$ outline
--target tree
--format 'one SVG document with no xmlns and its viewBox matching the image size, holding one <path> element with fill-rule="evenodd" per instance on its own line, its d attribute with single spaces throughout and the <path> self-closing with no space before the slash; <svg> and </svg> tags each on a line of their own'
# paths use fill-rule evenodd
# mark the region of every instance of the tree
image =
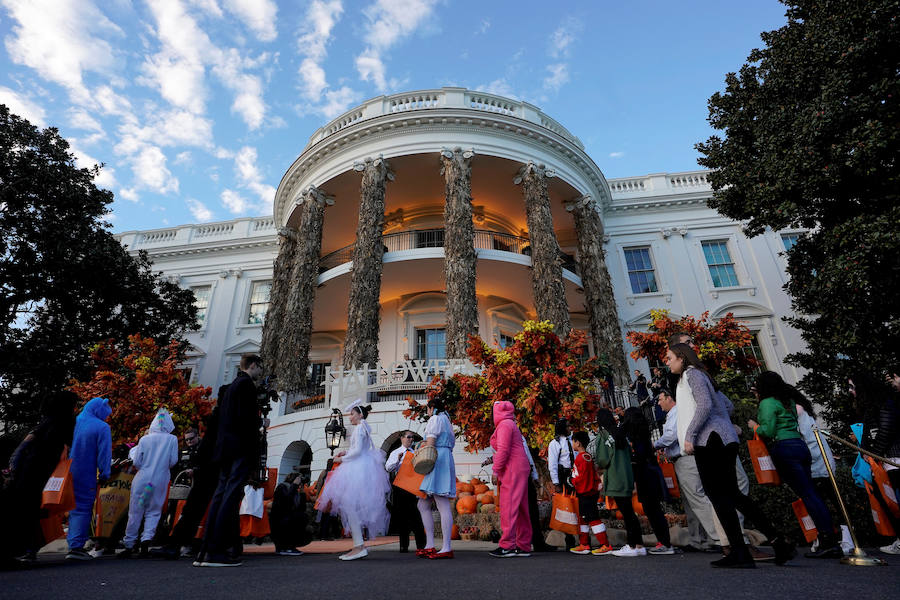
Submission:
<svg viewBox="0 0 900 600">
<path fill-rule="evenodd" d="M 193 293 L 158 277 L 145 253 L 133 258 L 111 234 L 104 217 L 113 198 L 111 191 L 98 189 L 92 181 L 101 168 L 78 169 L 67 143 L 55 128 L 39 129 L 0 106 L 0 421 L 7 427 L 32 424 L 36 419 L 40 396 L 65 386 L 71 378 L 87 377 L 90 365 L 87 347 L 107 338 L 123 340 L 134 332 L 166 342 L 197 326 Z"/>
<path fill-rule="evenodd" d="M 809 370 L 801 385 L 826 408 L 825 416 L 833 422 L 846 422 L 848 402 L 833 395 L 849 372 L 860 368 L 878 374 L 900 363 L 900 304 L 893 300 L 900 288 L 900 236 L 896 233 L 900 217 L 900 163 L 900 77 L 900 12 L 897 0 L 815 2 L 805 0 L 788 2 L 786 26 L 761 35 L 766 47 L 753 50 L 739 72 L 726 75 L 726 91 L 714 94 L 709 101 L 711 126 L 725 133 L 698 145 L 700 164 L 713 170 L 709 177 L 715 193 L 710 205 L 729 218 L 743 221 L 746 234 L 757 235 L 769 227 L 807 229 L 786 253 L 790 280 L 786 287 L 797 315 L 787 320 L 801 332 L 807 350 L 788 356 L 788 361 Z"/>
<path fill-rule="evenodd" d="M 182 371 L 178 369 L 182 357 L 177 341 L 162 348 L 151 338 L 134 335 L 129 337 L 124 347 L 111 340 L 98 343 L 89 350 L 93 373 L 89 379 L 73 382 L 70 388 L 85 401 L 97 396 L 109 398 L 112 413 L 108 420 L 114 443 L 136 442 L 146 431 L 151 419 L 159 408 L 166 407 L 171 414 L 178 432 L 192 426 L 201 427 L 203 417 L 210 414 L 214 403 L 210 398 L 211 388 L 189 385 Z"/>
<path fill-rule="evenodd" d="M 515 405 L 517 424 L 531 448 L 544 448 L 554 438 L 554 422 L 561 417 L 567 418 L 574 429 L 593 425 L 602 403 L 599 392 L 606 375 L 610 373 L 609 367 L 595 358 L 585 359 L 586 337 L 582 331 L 572 330 L 562 341 L 553 331 L 555 326 L 548 322 L 526 321 L 512 345 L 500 350 L 492 349 L 477 336 L 469 336 L 468 358 L 482 370 L 478 375 L 455 374 L 449 379 L 435 378 L 426 390 L 428 397 L 442 396 L 451 421 L 467 441 L 467 451 L 477 451 L 488 447 L 493 430 L 492 405 L 495 400 L 509 400 Z M 425 420 L 426 407 L 409 398 L 409 408 L 404 411 L 405 417 Z"/>
</svg>

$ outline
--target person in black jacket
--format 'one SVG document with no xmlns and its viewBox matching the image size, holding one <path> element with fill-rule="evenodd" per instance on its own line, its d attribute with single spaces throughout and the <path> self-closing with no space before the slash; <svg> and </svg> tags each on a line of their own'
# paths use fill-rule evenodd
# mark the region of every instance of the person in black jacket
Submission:
<svg viewBox="0 0 900 600">
<path fill-rule="evenodd" d="M 36 552 L 44 543 L 40 527 L 42 495 L 43 488 L 59 462 L 65 447 L 71 446 L 75 422 L 74 409 L 80 398 L 70 391 L 62 391 L 46 398 L 42 408 L 44 417 L 37 427 L 28 434 L 13 454 L 10 461 L 10 474 L 4 490 L 5 499 L 2 514 L 4 535 L 6 543 L 2 545 L 2 561 L 8 564 L 14 556 L 24 562 L 33 562 L 36 558 Z"/>
<path fill-rule="evenodd" d="M 207 419 L 205 432 L 190 459 L 192 486 L 184 505 L 180 517 L 172 529 L 171 535 L 166 545 L 158 551 L 150 551 L 153 555 L 176 560 L 180 556 L 189 556 L 193 554 L 192 545 L 199 525 L 210 503 L 218 484 L 218 466 L 212 461 L 217 441 L 219 422 L 219 406 L 217 405 Z M 220 386 L 218 397 L 223 399 L 230 386 Z"/>
<path fill-rule="evenodd" d="M 262 361 L 258 355 L 242 355 L 239 373 L 219 402 L 219 427 L 212 459 L 219 469 L 219 479 L 209 510 L 203 545 L 194 565 L 206 567 L 238 566 L 242 564 L 239 558 L 227 554 L 228 550 L 236 548 L 240 537 L 239 509 L 244 487 L 259 461 L 261 420 L 257 398 L 258 392 L 256 384 L 263 372 Z"/>
<path fill-rule="evenodd" d="M 285 481 L 277 486 L 274 492 L 271 509 L 269 514 L 272 540 L 275 545 L 276 554 L 283 556 L 299 556 L 304 553 L 296 548 L 308 543 L 306 531 L 306 496 L 299 488 L 299 473 L 293 472 L 286 476 Z"/>
</svg>

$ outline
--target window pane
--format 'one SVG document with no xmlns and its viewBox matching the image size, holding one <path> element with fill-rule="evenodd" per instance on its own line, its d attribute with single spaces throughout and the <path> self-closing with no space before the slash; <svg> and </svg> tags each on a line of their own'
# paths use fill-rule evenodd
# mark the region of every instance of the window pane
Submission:
<svg viewBox="0 0 900 600">
<path fill-rule="evenodd" d="M 271 281 L 261 281 L 259 282 L 254 282 L 251 290 L 248 323 L 251 324 L 263 324 L 269 303 L 271 287 Z"/>
<path fill-rule="evenodd" d="M 416 332 L 416 358 L 420 360 L 430 360 L 446 358 L 446 344 L 445 329 L 441 328 L 435 328 L 431 329 L 417 329 Z"/>
<path fill-rule="evenodd" d="M 642 247 L 638 248 L 628 248 L 624 249 L 627 269 L 632 290 L 634 294 L 643 293 L 654 293 L 658 291 L 649 247 Z"/>
<path fill-rule="evenodd" d="M 799 233 L 791 233 L 789 234 L 784 234 L 781 236 L 785 250 L 788 251 L 796 244 L 799 238 Z"/>
<path fill-rule="evenodd" d="M 195 300 L 194 304 L 197 309 L 197 321 L 199 325 L 202 325 L 205 321 L 208 310 L 211 293 L 211 286 L 199 286 L 197 287 L 191 288 L 195 296 Z"/>
<path fill-rule="evenodd" d="M 730 287 L 739 285 L 734 266 L 729 253 L 726 240 L 716 240 L 702 242 L 703 251 L 714 287 Z"/>
</svg>

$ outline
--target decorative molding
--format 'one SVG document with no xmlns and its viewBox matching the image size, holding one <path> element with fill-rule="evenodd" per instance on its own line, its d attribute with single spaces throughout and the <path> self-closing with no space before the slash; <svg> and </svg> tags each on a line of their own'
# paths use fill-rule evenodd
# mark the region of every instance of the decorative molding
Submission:
<svg viewBox="0 0 900 600">
<path fill-rule="evenodd" d="M 575 199 L 564 203 L 565 210 L 568 212 L 572 212 L 577 208 L 587 207 L 589 206 L 595 209 L 597 208 L 597 204 L 591 195 L 584 195 Z"/>
<path fill-rule="evenodd" d="M 677 227 L 663 228 L 659 230 L 663 238 L 666 239 L 675 234 L 685 237 L 688 232 L 687 228 L 683 226 Z"/>
<path fill-rule="evenodd" d="M 527 164 L 523 165 L 519 170 L 517 175 L 513 179 L 513 183 L 516 185 L 520 185 L 524 179 L 525 175 L 530 172 L 535 172 L 540 176 L 548 178 L 552 178 L 557 176 L 556 171 L 542 163 L 534 163 L 533 161 L 529 160 Z"/>
</svg>

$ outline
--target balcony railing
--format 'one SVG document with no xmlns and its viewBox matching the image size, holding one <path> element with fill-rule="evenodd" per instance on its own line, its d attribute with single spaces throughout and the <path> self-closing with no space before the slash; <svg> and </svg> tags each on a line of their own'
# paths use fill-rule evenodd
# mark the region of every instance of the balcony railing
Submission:
<svg viewBox="0 0 900 600">
<path fill-rule="evenodd" d="M 388 234 L 382 237 L 385 252 L 393 252 L 425 248 L 444 247 L 444 228 L 412 230 Z M 476 229 L 474 237 L 474 245 L 475 249 L 497 250 L 530 256 L 532 251 L 529 238 L 504 233 Z M 352 255 L 356 244 L 352 244 L 321 257 L 319 264 L 320 273 L 352 261 Z M 563 268 L 580 275 L 580 271 L 574 257 L 561 253 Z"/>
</svg>

